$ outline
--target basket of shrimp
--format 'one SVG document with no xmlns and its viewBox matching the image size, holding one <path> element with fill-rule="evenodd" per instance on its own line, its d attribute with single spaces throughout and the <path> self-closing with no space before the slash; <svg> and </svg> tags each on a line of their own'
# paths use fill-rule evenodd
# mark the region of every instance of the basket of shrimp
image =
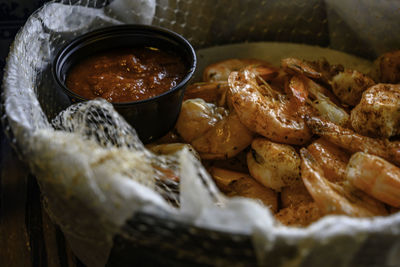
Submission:
<svg viewBox="0 0 400 267">
<path fill-rule="evenodd" d="M 378 7 L 371 1 L 263 1 L 217 1 L 131 1 L 115 0 L 111 1 L 54 1 L 45 5 L 31 16 L 14 41 L 6 66 L 3 87 L 4 124 L 21 157 L 28 163 L 39 184 L 47 212 L 63 232 L 74 253 L 87 266 L 130 266 L 134 263 L 168 266 L 204 265 L 219 266 L 400 266 L 400 51 L 400 43 L 395 34 L 386 35 L 386 28 L 394 32 L 397 19 L 389 12 L 400 5 L 391 1 L 382 1 Z M 97 29 L 121 24 L 150 25 L 173 31 L 184 37 L 195 47 L 198 68 L 182 96 L 181 108 L 174 124 L 166 134 L 143 144 L 135 129 L 105 96 L 76 103 L 56 89 L 52 62 L 64 47 L 77 37 Z M 145 60 L 133 54 L 135 66 L 143 66 Z M 377 15 L 371 17 L 367 11 L 372 9 Z"/>
</svg>

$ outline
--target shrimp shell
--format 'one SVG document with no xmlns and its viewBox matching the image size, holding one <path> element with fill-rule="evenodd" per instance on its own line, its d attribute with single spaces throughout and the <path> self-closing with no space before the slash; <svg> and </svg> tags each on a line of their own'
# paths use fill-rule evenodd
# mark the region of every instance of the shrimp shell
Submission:
<svg viewBox="0 0 400 267">
<path fill-rule="evenodd" d="M 323 138 L 320 138 L 307 147 L 307 149 L 312 155 L 316 161 L 322 168 L 325 176 L 329 181 L 334 182 L 344 181 L 346 178 L 346 170 L 347 164 L 350 158 L 350 154 L 339 147 L 329 142 Z"/>
<path fill-rule="evenodd" d="M 387 138 L 398 135 L 400 134 L 400 85 L 388 84 L 378 84 L 371 87 L 365 91 L 362 95 L 361 101 L 359 103 L 351 112 L 351 122 L 352 126 L 358 133 L 373 137 L 380 137 Z"/>
<path fill-rule="evenodd" d="M 378 215 L 387 215 L 387 210 L 383 204 L 370 197 L 361 191 L 354 188 L 347 183 L 337 184 L 330 182 L 324 177 L 323 170 L 315 160 L 313 156 L 309 153 L 307 149 L 303 148 L 300 151 L 302 162 L 301 166 L 302 178 L 307 189 L 320 209 L 325 214 L 343 214 L 356 217 L 370 217 Z"/>
<path fill-rule="evenodd" d="M 314 133 L 323 137 L 327 140 L 352 153 L 359 152 L 363 152 L 375 155 L 383 158 L 395 164 L 400 166 L 400 142 L 392 142 L 385 140 L 376 139 L 360 135 L 351 130 L 342 127 L 319 117 L 306 117 L 305 120 L 308 126 L 312 131 Z"/>
<path fill-rule="evenodd" d="M 350 181 L 358 188 L 379 200 L 394 207 L 400 208 L 400 169 L 385 160 L 375 156 L 360 152 L 358 152 L 352 156 L 349 162 L 346 174 L 349 181 Z"/>
<path fill-rule="evenodd" d="M 208 130 L 201 136 L 195 139 L 191 142 L 192 146 L 198 151 L 202 159 L 227 159 L 235 156 L 251 144 L 253 137 L 253 133 L 246 128 L 240 121 L 236 113 L 232 112 L 227 116 L 226 116 L 213 127 Z"/>
<path fill-rule="evenodd" d="M 278 191 L 281 191 L 282 187 L 294 184 L 296 181 L 300 180 L 300 157 L 294 148 L 289 145 L 276 143 L 270 141 L 264 138 L 255 138 L 251 145 L 251 150 L 247 155 L 247 164 L 251 175 L 259 182 L 266 186 Z"/>
<path fill-rule="evenodd" d="M 238 115 L 241 122 L 251 130 L 273 141 L 288 144 L 296 144 L 300 145 L 309 141 L 311 137 L 311 133 L 301 116 L 298 112 L 293 110 L 296 106 L 290 106 L 290 102 L 281 98 L 277 99 L 270 95 L 265 96 L 259 92 L 255 74 L 248 69 L 238 72 L 232 72 L 228 80 L 230 88 L 232 104 Z M 273 93 L 278 95 L 278 92 Z"/>
<path fill-rule="evenodd" d="M 301 179 L 294 184 L 283 188 L 281 192 L 281 204 L 282 208 L 293 207 L 299 206 L 299 205 L 308 203 L 313 202 L 313 200 L 311 196 L 307 190 L 302 180 Z"/>
<path fill-rule="evenodd" d="M 274 67 L 268 62 L 263 60 L 255 59 L 229 59 L 217 62 L 210 65 L 203 71 L 203 81 L 208 82 L 227 81 L 230 73 L 234 71 L 238 71 L 243 68 L 251 65 L 256 67 L 255 71 L 265 80 L 276 77 L 278 74 L 278 68 Z"/>
<path fill-rule="evenodd" d="M 273 213 L 277 212 L 278 208 L 278 199 L 277 194 L 273 190 L 262 185 L 255 180 L 249 175 L 247 174 L 229 170 L 213 167 L 209 170 L 220 190 L 232 197 L 237 196 L 247 197 L 260 200 L 264 205 L 270 208 Z"/>
<path fill-rule="evenodd" d="M 276 219 L 283 224 L 288 226 L 303 227 L 307 226 L 313 222 L 321 218 L 323 215 L 315 202 L 308 202 L 306 203 L 302 203 L 298 205 L 294 206 L 290 206 L 282 209 L 277 213 L 275 215 Z"/>
<path fill-rule="evenodd" d="M 333 77 L 330 83 L 333 91 L 338 98 L 344 103 L 349 105 L 354 106 L 358 104 L 361 98 L 363 92 L 376 83 L 369 77 L 355 70 L 346 70 L 339 73 Z"/>
<path fill-rule="evenodd" d="M 203 99 L 206 102 L 210 103 L 214 103 L 218 106 L 225 106 L 226 102 L 226 95 L 229 88 L 227 81 L 223 82 L 203 82 L 195 83 L 190 85 L 185 89 L 184 100 L 199 98 Z"/>
</svg>

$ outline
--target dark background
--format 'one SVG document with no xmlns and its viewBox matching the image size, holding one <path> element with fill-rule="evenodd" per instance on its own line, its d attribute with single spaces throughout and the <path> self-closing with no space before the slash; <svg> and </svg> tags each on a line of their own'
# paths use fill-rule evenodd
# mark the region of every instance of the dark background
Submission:
<svg viewBox="0 0 400 267">
<path fill-rule="evenodd" d="M 9 50 L 9 48 L 15 36 L 18 31 L 24 24 L 27 19 L 33 12 L 44 4 L 47 0 L 0 0 L 0 83 L 2 85 L 4 68 L 6 60 Z M 4 134 L 0 123 L 0 140 L 3 140 Z M 3 90 L 1 85 L 1 91 Z M 1 160 L 0 161 L 0 167 L 1 165 Z"/>
<path fill-rule="evenodd" d="M 43 266 L 66 267 L 80 267 L 84 266 L 72 254 L 60 230 L 52 224 L 46 213 L 42 212 L 40 191 L 35 179 L 30 175 L 27 167 L 23 162 L 19 161 L 4 133 L 0 123 L 0 267 L 17 266 L 36 267 Z M 15 36 L 30 15 L 47 1 L 43 0 L 0 0 L 0 93 L 3 90 L 2 86 L 4 69 L 8 53 Z"/>
<path fill-rule="evenodd" d="M 2 82 L 3 73 L 3 69 L 5 64 L 5 60 L 9 50 L 9 46 L 10 46 L 16 34 L 20 28 L 25 22 L 29 15 L 41 6 L 48 1 L 42 0 L 0 0 L 0 76 Z"/>
</svg>

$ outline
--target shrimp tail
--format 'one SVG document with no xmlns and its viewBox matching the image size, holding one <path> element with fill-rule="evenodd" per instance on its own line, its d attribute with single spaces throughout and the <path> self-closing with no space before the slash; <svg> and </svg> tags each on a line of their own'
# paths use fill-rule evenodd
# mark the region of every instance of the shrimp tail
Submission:
<svg viewBox="0 0 400 267">
<path fill-rule="evenodd" d="M 400 169 L 386 161 L 378 157 L 361 152 L 358 152 L 353 155 L 350 160 L 347 169 L 347 177 L 356 187 L 379 200 L 392 206 L 399 208 L 400 206 Z"/>
<path fill-rule="evenodd" d="M 322 76 L 322 74 L 307 64 L 302 60 L 295 58 L 286 58 L 281 60 L 281 65 L 284 70 L 290 73 L 295 74 L 302 74 L 315 79 L 320 79 Z"/>
<path fill-rule="evenodd" d="M 344 214 L 353 215 L 356 211 L 336 192 L 332 189 L 328 182 L 323 175 L 323 171 L 317 162 L 311 154 L 305 147 L 300 150 L 301 162 L 301 168 L 302 178 L 305 185 L 308 191 L 311 195 L 321 211 L 325 214 Z"/>
<path fill-rule="evenodd" d="M 322 212 L 326 214 L 343 214 L 358 217 L 369 217 L 377 215 L 386 215 L 387 212 L 383 204 L 350 185 L 345 183 L 341 185 L 333 183 L 326 179 L 322 168 L 306 148 L 302 148 L 300 151 L 302 161 L 301 166 L 302 179 L 308 191 Z"/>
<path fill-rule="evenodd" d="M 290 80 L 289 84 L 288 85 L 289 90 L 288 90 L 292 95 L 291 101 L 292 99 L 295 104 L 297 105 L 295 106 L 300 106 L 305 105 L 308 98 L 308 92 L 306 89 L 302 79 L 301 78 L 297 76 L 293 76 Z"/>
<path fill-rule="evenodd" d="M 322 137 L 334 144 L 353 153 L 359 152 L 363 152 L 375 155 L 383 158 L 399 166 L 400 166 L 400 142 L 392 142 L 385 140 L 376 139 L 360 135 L 349 129 L 342 127 L 322 118 L 315 116 L 305 116 L 305 120 L 306 124 L 313 133 Z"/>
</svg>

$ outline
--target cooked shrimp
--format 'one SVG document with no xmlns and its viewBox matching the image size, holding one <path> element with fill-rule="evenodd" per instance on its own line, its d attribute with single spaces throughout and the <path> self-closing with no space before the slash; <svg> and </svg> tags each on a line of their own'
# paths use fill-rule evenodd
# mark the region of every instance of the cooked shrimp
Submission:
<svg viewBox="0 0 400 267">
<path fill-rule="evenodd" d="M 325 178 L 322 169 L 305 147 L 300 150 L 302 162 L 301 167 L 302 178 L 307 189 L 323 214 L 343 214 L 356 217 L 369 217 L 379 215 L 387 215 L 387 211 L 384 205 L 378 201 L 352 186 L 346 181 L 339 184 L 332 183 Z"/>
<path fill-rule="evenodd" d="M 345 69 L 341 66 L 331 65 L 325 60 L 316 62 L 311 62 L 294 58 L 287 58 L 280 61 L 283 68 L 291 73 L 301 74 L 310 78 L 322 81 L 331 87 L 333 92 L 339 99 L 343 103 L 354 106 L 359 102 L 362 92 L 375 84 L 375 83 L 370 77 L 355 70 Z M 339 104 L 329 91 L 325 89 L 322 94 L 329 98 L 334 104 Z"/>
<path fill-rule="evenodd" d="M 248 173 L 248 169 L 246 160 L 247 150 L 246 152 L 247 148 L 239 153 L 234 157 L 226 159 L 216 160 L 203 160 L 202 162 L 204 166 L 208 169 L 213 167 L 231 170 L 234 171 L 244 173 Z"/>
<path fill-rule="evenodd" d="M 374 62 L 375 68 L 375 73 L 376 79 L 378 82 L 385 83 L 390 83 L 395 84 L 400 82 L 400 50 L 396 50 L 398 51 L 394 51 L 386 53 L 382 55 Z"/>
<path fill-rule="evenodd" d="M 231 107 L 228 102 L 229 98 L 227 95 L 229 87 L 227 80 L 230 72 L 246 67 L 249 67 L 255 74 L 260 83 L 271 80 L 279 75 L 279 69 L 274 67 L 267 62 L 261 60 L 249 59 L 230 59 L 215 63 L 207 67 L 204 72 L 204 81 L 192 84 L 187 87 L 185 91 L 184 100 L 198 98 L 202 99 L 209 103 L 213 103 L 219 106 Z"/>
<path fill-rule="evenodd" d="M 192 141 L 191 143 L 200 154 L 202 159 L 227 159 L 235 156 L 244 149 L 249 146 L 253 138 L 253 133 L 246 128 L 240 121 L 236 113 L 234 111 L 225 117 L 200 137 Z"/>
<path fill-rule="evenodd" d="M 375 84 L 374 80 L 366 75 L 359 72 L 355 70 L 344 70 L 346 71 L 340 72 L 331 79 L 330 83 L 333 91 L 336 96 L 344 103 L 348 105 L 354 106 L 358 104 L 361 98 L 363 92 Z"/>
<path fill-rule="evenodd" d="M 298 205 L 294 206 L 290 206 L 282 209 L 279 212 L 275 214 L 276 219 L 283 224 L 288 226 L 299 227 L 305 227 L 321 218 L 323 215 L 315 202 L 309 202 L 305 203 L 302 203 Z"/>
<path fill-rule="evenodd" d="M 316 110 L 317 110 L 319 115 L 337 124 L 344 126 L 348 125 L 350 116 L 344 109 L 337 105 L 328 97 L 324 94 L 325 90 L 324 88 L 310 79 L 304 76 L 300 77 L 294 76 L 291 80 L 289 86 L 294 92 L 296 90 L 301 92 L 305 91 L 308 93 L 302 95 L 301 98 L 302 100 L 306 95 L 306 101 Z M 292 89 L 295 88 L 295 90 Z M 298 89 L 301 88 L 301 90 Z"/>
<path fill-rule="evenodd" d="M 295 58 L 285 58 L 281 60 L 281 65 L 283 69 L 289 73 L 296 74 L 302 74 L 307 76 L 311 78 L 318 79 L 322 78 L 322 76 L 321 72 L 317 71 L 314 67 L 309 65 L 306 61 Z"/>
<path fill-rule="evenodd" d="M 249 66 L 254 66 L 253 71 L 263 79 L 268 80 L 278 75 L 278 68 L 274 67 L 268 62 L 263 60 L 253 59 L 228 59 L 210 65 L 204 70 L 203 75 L 203 81 L 206 82 L 227 81 L 230 73 L 234 71 L 238 71 L 243 68 Z"/>
<path fill-rule="evenodd" d="M 226 98 L 229 87 L 227 81 L 222 82 L 203 82 L 195 83 L 190 85 L 185 89 L 184 100 L 191 99 L 200 98 L 209 103 L 213 103 L 219 106 L 226 106 Z"/>
<path fill-rule="evenodd" d="M 238 196 L 247 197 L 260 200 L 264 205 L 270 208 L 272 212 L 276 212 L 278 208 L 278 199 L 277 195 L 273 190 L 263 186 L 255 180 L 248 174 L 212 167 L 210 172 L 220 190 L 229 196 Z"/>
<path fill-rule="evenodd" d="M 231 98 L 232 104 L 238 115 L 241 122 L 251 130 L 273 141 L 289 144 L 304 144 L 311 138 L 311 134 L 300 114 L 298 113 L 296 105 L 290 105 L 290 102 L 278 92 L 272 92 L 268 95 L 264 95 L 259 91 L 260 89 L 256 81 L 256 76 L 249 68 L 239 72 L 232 72 L 228 80 L 230 86 Z"/>
<path fill-rule="evenodd" d="M 307 147 L 307 149 L 314 158 L 316 162 L 320 165 L 324 172 L 325 177 L 331 182 L 335 182 L 344 181 L 346 178 L 346 167 L 348 162 L 350 158 L 350 154 L 339 147 L 333 144 L 322 138 L 320 138 Z"/>
<path fill-rule="evenodd" d="M 300 179 L 293 184 L 289 186 L 282 188 L 282 190 L 280 196 L 281 202 L 281 206 L 282 208 L 293 207 L 299 206 L 299 205 L 308 203 L 313 202 L 313 199 L 307 190 L 302 180 Z"/>
<path fill-rule="evenodd" d="M 232 107 L 229 102 L 230 98 L 228 95 L 229 93 L 229 86 L 227 81 L 230 73 L 233 71 L 239 70 L 245 67 L 249 67 L 255 74 L 259 83 L 271 80 L 279 75 L 279 69 L 267 62 L 262 60 L 250 59 L 227 59 L 210 65 L 204 70 L 203 77 L 203 82 L 195 83 L 186 87 L 184 99 L 201 98 L 207 102 L 226 107 L 230 109 Z"/>
<path fill-rule="evenodd" d="M 306 88 L 306 85 L 303 79 L 302 79 L 298 76 L 294 76 L 289 79 L 289 83 L 287 85 L 285 89 L 291 93 L 294 96 L 292 102 L 294 104 L 299 108 L 303 106 L 308 102 L 309 98 L 309 93 Z"/>
<path fill-rule="evenodd" d="M 185 148 L 187 148 L 197 159 L 201 159 L 200 158 L 198 154 L 191 145 L 183 143 L 170 143 L 168 144 L 152 144 L 146 145 L 146 148 L 154 153 L 158 155 L 171 155 L 176 153 L 180 151 Z"/>
<path fill-rule="evenodd" d="M 289 145 L 275 143 L 263 138 L 255 138 L 251 144 L 251 150 L 247 155 L 247 163 L 251 176 L 255 178 L 259 182 L 264 185 L 277 191 L 281 191 L 282 187 L 294 184 L 296 180 L 300 180 L 300 158 L 294 148 Z"/>
<path fill-rule="evenodd" d="M 367 154 L 359 151 L 352 156 L 349 162 L 346 174 L 349 181 L 356 187 L 379 200 L 385 203 L 398 208 L 400 207 L 400 168 L 395 166 L 379 157 Z"/>
<path fill-rule="evenodd" d="M 207 131 L 213 127 L 227 115 L 227 112 L 224 108 L 215 106 L 214 104 L 208 103 L 201 99 L 190 99 L 183 102 L 180 114 L 175 127 L 178 133 L 183 139 L 184 141 L 189 143 L 202 135 Z"/>
<path fill-rule="evenodd" d="M 352 153 L 359 152 L 363 152 L 379 156 L 395 164 L 400 166 L 400 142 L 391 142 L 384 140 L 376 139 L 360 135 L 349 129 L 344 128 L 326 120 L 316 117 L 306 117 L 306 122 L 308 126 L 312 131 L 314 133 L 323 137 L 332 143 Z"/>
<path fill-rule="evenodd" d="M 275 215 L 276 219 L 280 221 L 283 225 L 292 226 L 303 227 L 308 225 L 322 217 L 322 213 L 306 188 L 302 180 L 300 179 L 293 184 L 289 186 L 283 188 L 280 195 L 281 204 L 281 208 L 279 212 Z"/>
<path fill-rule="evenodd" d="M 297 88 L 295 92 L 290 88 L 288 88 L 288 85 L 292 76 L 286 72 L 281 68 L 280 68 L 277 76 L 270 80 L 271 81 L 266 81 L 268 82 L 268 86 L 272 88 L 276 91 L 283 94 L 287 94 L 292 95 L 293 93 L 296 94 L 303 94 L 297 90 Z M 303 93 L 307 93 L 305 90 Z M 259 83 L 259 84 L 263 84 L 264 82 L 263 83 Z"/>
<path fill-rule="evenodd" d="M 361 134 L 373 137 L 379 137 L 388 138 L 400 134 L 400 85 L 386 84 L 377 84 L 363 93 L 361 101 L 351 112 L 351 124 L 355 131 Z"/>
<path fill-rule="evenodd" d="M 306 76 L 312 79 L 315 79 L 324 82 L 328 84 L 332 77 L 340 72 L 342 72 L 344 69 L 342 65 L 332 65 L 325 59 L 317 61 L 311 62 L 312 61 L 303 60 L 295 58 L 285 58 L 281 60 L 281 65 L 283 69 L 289 73 L 294 74 L 301 74 Z"/>
<path fill-rule="evenodd" d="M 253 133 L 246 128 L 240 121 L 235 111 L 229 112 L 222 108 L 206 102 L 200 99 L 186 100 L 182 105 L 181 112 L 176 125 L 176 129 L 185 141 L 191 144 L 200 155 L 201 159 L 224 159 L 232 157 L 236 155 L 250 144 L 253 138 Z"/>
</svg>

